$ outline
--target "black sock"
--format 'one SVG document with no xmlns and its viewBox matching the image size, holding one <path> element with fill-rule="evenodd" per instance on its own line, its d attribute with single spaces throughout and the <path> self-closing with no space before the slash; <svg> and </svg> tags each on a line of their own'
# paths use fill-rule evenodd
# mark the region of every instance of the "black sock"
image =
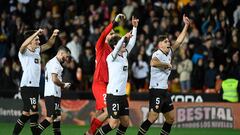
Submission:
<svg viewBox="0 0 240 135">
<path fill-rule="evenodd" d="M 142 135 L 146 134 L 146 133 L 151 125 L 153 124 L 151 123 L 148 119 L 144 121 L 141 125 L 138 132 L 138 135 Z"/>
<path fill-rule="evenodd" d="M 37 131 L 36 132 L 38 125 L 38 121 L 39 115 L 37 114 L 32 114 L 34 115 L 30 115 L 30 125 L 32 133 L 34 135 Z"/>
<path fill-rule="evenodd" d="M 108 124 L 104 126 L 97 131 L 96 135 L 104 135 L 111 131 L 112 129 L 110 125 Z"/>
<path fill-rule="evenodd" d="M 161 130 L 161 135 L 169 135 L 169 134 L 171 130 L 172 124 L 167 124 L 169 123 L 164 122 L 164 124 Z"/>
<path fill-rule="evenodd" d="M 38 132 L 37 130 L 38 134 L 40 134 L 51 124 L 48 120 L 44 119 L 38 126 Z"/>
<path fill-rule="evenodd" d="M 121 124 L 120 124 L 117 130 L 117 131 L 116 135 L 124 135 L 128 127 L 125 127 Z"/>
<path fill-rule="evenodd" d="M 61 122 L 59 121 L 54 121 L 53 124 L 53 129 L 54 135 L 61 135 L 60 126 Z"/>
<path fill-rule="evenodd" d="M 18 135 L 21 131 L 24 126 L 24 124 L 28 121 L 30 117 L 22 114 L 17 121 L 14 128 L 13 133 L 14 135 Z"/>
</svg>

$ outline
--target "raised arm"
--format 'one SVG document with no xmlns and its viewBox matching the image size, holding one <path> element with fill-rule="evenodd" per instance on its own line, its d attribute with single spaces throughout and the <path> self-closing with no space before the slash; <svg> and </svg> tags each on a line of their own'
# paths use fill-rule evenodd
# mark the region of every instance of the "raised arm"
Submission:
<svg viewBox="0 0 240 135">
<path fill-rule="evenodd" d="M 139 20 L 140 19 L 138 19 L 133 16 L 132 19 L 132 23 L 133 27 L 132 32 L 132 36 L 129 41 L 127 46 L 126 47 L 126 48 L 129 54 L 130 52 L 134 46 L 136 41 L 137 33 L 137 28 Z"/>
<path fill-rule="evenodd" d="M 190 27 L 190 22 L 189 18 L 185 16 L 185 13 L 183 16 L 183 20 L 185 24 L 183 29 L 181 33 L 180 34 L 172 47 L 173 51 L 174 51 L 181 45 L 183 41 L 186 36 L 189 25 Z"/>
<path fill-rule="evenodd" d="M 19 51 L 22 55 L 25 51 L 27 47 L 36 36 L 38 36 L 38 34 L 39 34 L 44 31 L 42 29 L 38 29 L 38 30 L 24 41 L 21 46 L 19 50 Z"/>
<path fill-rule="evenodd" d="M 120 50 L 122 46 L 125 39 L 125 36 L 123 36 L 118 42 L 113 51 L 111 54 L 113 58 L 113 62 L 115 60 L 118 54 L 118 53 Z"/>
<path fill-rule="evenodd" d="M 114 26 L 118 24 L 118 22 L 125 18 L 126 17 L 122 14 L 118 14 L 115 18 L 104 30 L 101 34 L 98 40 L 97 39 L 96 48 L 98 50 L 102 48 L 105 42 L 105 40 L 108 34 L 110 33 Z"/>
<path fill-rule="evenodd" d="M 50 38 L 47 42 L 48 43 L 46 43 L 42 45 L 41 46 L 41 52 L 43 52 L 51 48 L 52 48 L 52 47 L 54 44 L 57 36 L 59 32 L 58 28 L 57 30 L 56 28 L 53 32 L 53 33 Z"/>
<path fill-rule="evenodd" d="M 98 40 L 97 39 L 96 48 L 98 50 L 101 48 L 103 48 L 103 44 L 104 46 L 106 36 L 109 34 L 113 27 L 113 23 L 111 22 L 104 30 L 101 34 Z"/>
</svg>

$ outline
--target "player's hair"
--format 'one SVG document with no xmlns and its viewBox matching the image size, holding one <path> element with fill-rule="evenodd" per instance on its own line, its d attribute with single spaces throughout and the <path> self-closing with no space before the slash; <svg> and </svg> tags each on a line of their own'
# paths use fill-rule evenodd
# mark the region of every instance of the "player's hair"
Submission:
<svg viewBox="0 0 240 135">
<path fill-rule="evenodd" d="M 25 31 L 23 35 L 25 40 L 36 32 L 38 31 L 36 30 L 28 30 L 26 31 Z"/>
<path fill-rule="evenodd" d="M 162 35 L 158 36 L 157 42 L 155 44 L 156 50 L 157 48 L 157 47 L 159 43 L 160 42 L 166 39 L 167 37 L 168 39 L 168 35 L 166 34 L 164 35 Z"/>
<path fill-rule="evenodd" d="M 121 38 L 121 36 L 120 36 L 117 34 L 112 37 L 111 38 L 109 41 L 109 44 L 112 49 L 114 48 L 114 47 L 118 42 Z"/>
<path fill-rule="evenodd" d="M 158 37 L 157 44 L 161 41 L 162 41 L 167 38 L 168 38 L 168 37 L 167 33 L 166 35 L 161 35 Z"/>
<path fill-rule="evenodd" d="M 58 48 L 58 52 L 61 51 L 63 51 L 67 53 L 71 54 L 71 51 L 69 50 L 70 49 L 65 46 L 61 46 Z"/>
</svg>

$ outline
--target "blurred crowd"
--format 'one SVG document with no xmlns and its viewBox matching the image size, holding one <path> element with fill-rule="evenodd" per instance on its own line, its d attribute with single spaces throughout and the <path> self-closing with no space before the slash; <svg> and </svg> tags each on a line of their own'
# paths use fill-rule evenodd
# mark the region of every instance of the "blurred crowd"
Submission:
<svg viewBox="0 0 240 135">
<path fill-rule="evenodd" d="M 173 60 L 173 67 L 169 82 L 169 91 L 176 93 L 218 93 L 221 87 L 221 81 L 230 75 L 240 80 L 240 63 L 239 59 L 240 53 L 240 0 L 0 0 L 0 91 L 18 91 L 18 87 L 20 82 L 22 72 L 18 57 L 18 51 L 23 41 L 23 34 L 25 30 L 43 28 L 44 32 L 40 37 L 41 43 L 45 43 L 51 35 L 53 29 L 58 28 L 60 31 L 59 35 L 53 48 L 42 54 L 42 65 L 41 88 L 43 91 L 44 81 L 44 67 L 47 61 L 56 54 L 56 49 L 60 46 L 66 46 L 71 50 L 72 59 L 66 66 L 63 75 L 64 80 L 73 84 L 71 90 L 74 91 L 91 91 L 91 86 L 95 63 L 95 44 L 104 27 L 119 13 L 125 13 L 127 21 L 121 23 L 113 30 L 123 35 L 132 28 L 130 18 L 134 15 L 140 19 L 140 23 L 138 29 L 138 36 L 136 44 L 129 57 L 129 79 L 128 90 L 143 92 L 147 90 L 150 70 L 149 63 L 152 53 L 155 49 L 156 42 L 159 35 L 164 35 L 168 34 L 170 40 L 175 41 L 183 27 L 182 18 L 184 13 L 191 19 L 192 23 L 189 33 L 181 48 L 177 51 Z"/>
</svg>

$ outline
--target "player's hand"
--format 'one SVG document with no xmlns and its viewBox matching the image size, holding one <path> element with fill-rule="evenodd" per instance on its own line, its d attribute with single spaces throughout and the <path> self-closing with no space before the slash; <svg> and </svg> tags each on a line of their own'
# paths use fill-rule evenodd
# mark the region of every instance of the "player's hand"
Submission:
<svg viewBox="0 0 240 135">
<path fill-rule="evenodd" d="M 71 85 L 71 83 L 64 83 L 64 89 L 69 89 Z"/>
<path fill-rule="evenodd" d="M 184 13 L 183 18 L 183 22 L 186 23 L 184 24 L 189 26 L 191 22 L 190 21 L 190 20 Z"/>
<path fill-rule="evenodd" d="M 59 30 L 58 29 L 54 29 L 53 34 L 51 35 L 56 36 L 59 34 Z"/>
<path fill-rule="evenodd" d="M 124 20 L 126 18 L 124 14 L 119 14 L 115 17 L 114 21 L 117 22 L 119 22 Z"/>
<path fill-rule="evenodd" d="M 135 18 L 137 17 L 132 16 L 132 23 L 133 27 L 137 27 L 139 22 L 139 19 Z"/>
<path fill-rule="evenodd" d="M 129 39 L 133 36 L 131 31 L 129 32 L 125 35 L 125 38 Z"/>
<path fill-rule="evenodd" d="M 168 64 L 167 67 L 167 69 L 172 69 L 172 65 L 170 64 Z"/>
<path fill-rule="evenodd" d="M 39 28 L 37 32 L 39 33 L 37 34 L 42 34 L 43 33 L 43 29 Z"/>
</svg>

